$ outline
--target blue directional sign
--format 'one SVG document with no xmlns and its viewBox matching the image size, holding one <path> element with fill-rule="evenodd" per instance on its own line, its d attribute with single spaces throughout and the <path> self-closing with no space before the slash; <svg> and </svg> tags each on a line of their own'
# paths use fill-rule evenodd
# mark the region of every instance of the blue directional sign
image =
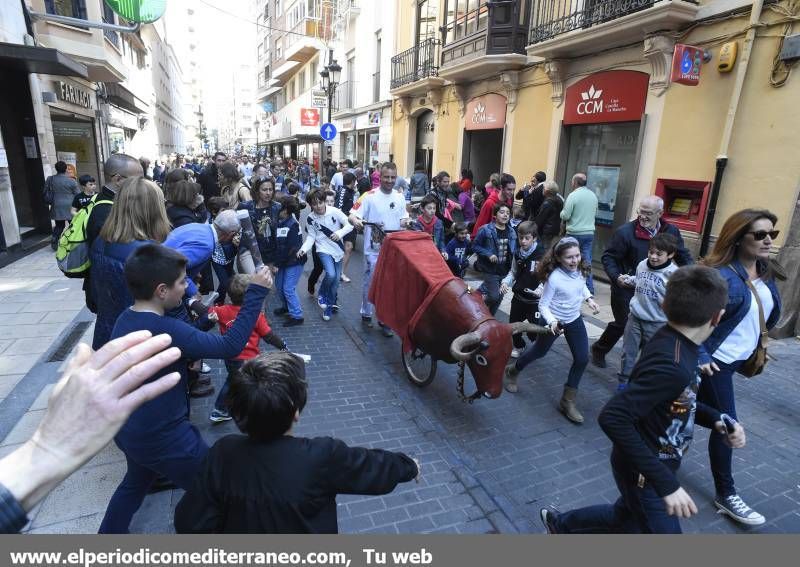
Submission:
<svg viewBox="0 0 800 567">
<path fill-rule="evenodd" d="M 324 123 L 320 129 L 320 134 L 324 141 L 331 141 L 335 138 L 337 134 L 337 130 L 335 126 L 331 123 Z"/>
</svg>

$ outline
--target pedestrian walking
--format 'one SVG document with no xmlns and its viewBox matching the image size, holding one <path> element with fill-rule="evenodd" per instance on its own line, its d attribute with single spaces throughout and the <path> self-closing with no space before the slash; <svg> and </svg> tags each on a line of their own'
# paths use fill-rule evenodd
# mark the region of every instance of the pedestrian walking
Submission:
<svg viewBox="0 0 800 567">
<path fill-rule="evenodd" d="M 45 199 L 50 205 L 50 217 L 53 222 L 51 241 L 51 249 L 56 250 L 58 245 L 58 241 L 67 223 L 72 217 L 71 207 L 74 199 L 82 192 L 73 178 L 67 175 L 67 164 L 63 161 L 58 161 L 55 165 L 56 174 L 48 177 L 45 182 Z"/>
<path fill-rule="evenodd" d="M 539 513 L 548 533 L 681 533 L 680 520 L 697 514 L 697 508 L 692 498 L 682 487 L 676 475 L 693 438 L 695 423 L 712 429 L 729 447 L 740 448 L 745 445 L 745 432 L 739 423 L 731 422 L 728 430 L 720 412 L 699 400 L 698 389 L 703 387 L 697 371 L 699 345 L 709 336 L 721 318 L 726 299 L 725 281 L 713 270 L 700 266 L 682 268 L 674 273 L 667 286 L 664 307 L 668 322 L 643 349 L 642 356 L 633 370 L 629 387 L 615 395 L 604 407 L 598 419 L 600 426 L 612 442 L 611 467 L 620 495 L 614 504 L 602 504 L 562 513 L 545 507 Z"/>
<path fill-rule="evenodd" d="M 537 226 L 539 238 L 542 245 L 546 250 L 550 249 L 554 241 L 557 240 L 561 230 L 561 223 L 560 214 L 564 205 L 564 201 L 560 194 L 558 185 L 553 181 L 547 181 L 543 183 L 543 191 L 544 199 L 535 218 L 535 222 Z"/>
<path fill-rule="evenodd" d="M 541 208 L 546 199 L 544 191 L 547 178 L 546 173 L 542 171 L 538 171 L 534 175 L 529 183 L 515 196 L 517 200 L 522 200 L 522 205 L 525 216 L 528 220 L 534 220 L 538 217 Z"/>
<path fill-rule="evenodd" d="M 629 311 L 629 305 L 634 293 L 634 285 L 627 276 L 635 275 L 636 267 L 648 256 L 649 242 L 656 234 L 666 233 L 676 238 L 678 247 L 674 260 L 679 267 L 693 263 L 692 256 L 685 246 L 679 229 L 662 219 L 664 201 L 655 195 L 643 198 L 638 207 L 636 219 L 623 225 L 616 229 L 608 246 L 602 256 L 603 267 L 611 283 L 610 300 L 614 321 L 609 323 L 598 340 L 591 347 L 591 360 L 594 365 L 602 368 L 606 367 L 605 357 L 623 335 Z"/>
<path fill-rule="evenodd" d="M 545 282 L 539 305 L 540 314 L 544 325 L 550 327 L 551 333 L 539 335 L 534 343 L 526 348 L 517 360 L 506 368 L 507 392 L 516 393 L 519 373 L 532 362 L 546 355 L 560 334 L 565 335 L 573 360 L 559 405 L 560 410 L 568 420 L 580 425 L 585 420 L 576 405 L 578 388 L 588 361 L 588 336 L 581 312 L 581 307 L 585 302 L 596 314 L 599 310 L 585 282 L 590 268 L 582 259 L 579 242 L 573 237 L 568 236 L 561 239 L 545 257 L 539 267 L 539 279 Z"/>
<path fill-rule="evenodd" d="M 413 203 L 419 201 L 427 194 L 430 189 L 430 183 L 424 166 L 420 163 L 415 163 L 414 170 L 409 183 L 410 187 L 410 196 L 409 200 Z"/>
<path fill-rule="evenodd" d="M 221 188 L 219 182 L 219 171 L 223 164 L 227 162 L 227 155 L 223 152 L 216 152 L 213 157 L 213 160 L 203 169 L 199 175 L 198 180 L 202 187 L 203 196 L 206 201 L 213 197 L 221 196 Z"/>
<path fill-rule="evenodd" d="M 597 196 L 586 186 L 587 180 L 586 175 L 582 173 L 576 173 L 572 178 L 572 192 L 568 195 L 559 217 L 566 223 L 566 235 L 571 236 L 579 242 L 582 259 L 592 270 L 592 252 L 595 228 L 595 219 L 598 206 Z M 590 270 L 587 279 L 587 287 L 593 295 L 594 289 L 592 275 Z"/>
<path fill-rule="evenodd" d="M 334 197 L 334 206 L 340 210 L 348 217 L 358 196 L 355 187 L 355 176 L 349 173 L 343 176 L 343 187 L 338 190 Z M 342 269 L 341 281 L 350 284 L 351 280 L 347 275 L 347 271 L 352 253 L 356 245 L 357 233 L 355 229 L 346 234 L 343 240 L 345 248 Z"/>
<path fill-rule="evenodd" d="M 294 198 L 284 194 L 280 198 L 281 207 L 276 232 L 275 267 L 277 269 L 276 288 L 281 305 L 272 312 L 277 315 L 284 315 L 288 318 L 282 323 L 285 328 L 304 324 L 304 314 L 296 289 L 301 276 L 305 262 L 305 257 L 299 254 L 303 241 L 300 225 L 296 217 L 300 209 L 300 203 Z"/>
<path fill-rule="evenodd" d="M 775 277 L 783 272 L 770 261 L 771 248 L 780 231 L 774 229 L 778 220 L 776 215 L 765 209 L 745 209 L 734 214 L 726 220 L 711 252 L 703 261 L 704 265 L 717 269 L 727 283 L 728 295 L 724 313 L 711 334 L 701 345 L 699 355 L 700 369 L 709 377 L 701 384 L 698 400 L 738 420 L 732 374 L 739 373 L 750 377 L 760 372 L 766 362 L 765 340 L 767 331 L 778 322 L 781 312 L 781 298 L 775 282 Z M 715 504 L 717 508 L 737 522 L 747 525 L 761 525 L 766 521 L 765 517 L 746 504 L 739 494 L 733 479 L 732 452 L 721 432 L 711 431 L 708 448 L 715 489 Z"/>
<path fill-rule="evenodd" d="M 460 278 L 464 277 L 466 270 L 469 265 L 469 259 L 473 252 L 469 236 L 469 231 L 468 226 L 464 223 L 454 223 L 452 228 L 454 236 L 447 245 L 445 249 L 447 256 L 446 262 L 454 275 Z"/>
</svg>

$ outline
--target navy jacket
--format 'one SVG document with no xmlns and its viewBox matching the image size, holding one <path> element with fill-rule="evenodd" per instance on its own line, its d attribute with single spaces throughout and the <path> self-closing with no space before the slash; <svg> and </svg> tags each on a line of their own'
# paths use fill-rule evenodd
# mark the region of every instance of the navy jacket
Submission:
<svg viewBox="0 0 800 567">
<path fill-rule="evenodd" d="M 276 231 L 275 265 L 280 268 L 290 267 L 297 265 L 301 265 L 305 263 L 305 256 L 299 259 L 296 256 L 303 243 L 303 239 L 299 223 L 292 215 L 285 219 L 279 220 Z"/>
<path fill-rule="evenodd" d="M 493 255 L 498 255 L 499 247 L 497 229 L 494 221 L 481 227 L 478 232 L 472 246 L 473 251 L 479 256 L 476 262 L 476 269 L 483 272 L 505 276 L 510 268 L 511 263 L 517 251 L 517 238 L 516 231 L 508 225 L 507 228 L 509 235 L 509 249 L 505 265 L 493 264 L 488 259 Z"/>
<path fill-rule="evenodd" d="M 108 342 L 117 319 L 124 310 L 133 304 L 133 299 L 129 293 L 124 273 L 124 266 L 127 259 L 136 249 L 153 241 L 135 241 L 125 244 L 107 243 L 101 238 L 97 238 L 91 248 L 91 257 L 90 280 L 92 298 L 96 307 L 97 318 L 96 320 L 92 347 L 96 351 Z"/>
<path fill-rule="evenodd" d="M 638 226 L 638 219 L 622 225 L 615 231 L 609 244 L 602 256 L 602 261 L 605 271 L 611 282 L 612 292 L 626 294 L 632 298 L 635 290 L 621 287 L 617 283 L 618 277 L 623 274 L 634 275 L 638 264 L 647 257 L 650 237 L 646 231 Z M 678 240 L 678 248 L 674 260 L 676 264 L 680 266 L 692 264 L 693 260 L 691 254 L 686 248 L 679 229 L 675 226 L 661 220 L 659 232 L 670 234 Z"/>
<path fill-rule="evenodd" d="M 721 274 L 726 280 L 728 284 L 728 299 L 722 319 L 709 338 L 699 348 L 699 365 L 710 363 L 713 354 L 749 312 L 752 299 L 752 294 L 746 282 L 748 276 L 746 271 L 739 261 L 735 260 L 731 265 L 718 268 Z M 764 282 L 771 292 L 775 306 L 766 321 L 767 330 L 773 328 L 780 317 L 781 305 L 781 299 L 774 279 L 769 279 Z M 766 267 L 763 263 L 759 263 L 758 268 L 759 273 L 763 273 Z M 753 344 L 754 351 L 758 344 Z"/>
</svg>

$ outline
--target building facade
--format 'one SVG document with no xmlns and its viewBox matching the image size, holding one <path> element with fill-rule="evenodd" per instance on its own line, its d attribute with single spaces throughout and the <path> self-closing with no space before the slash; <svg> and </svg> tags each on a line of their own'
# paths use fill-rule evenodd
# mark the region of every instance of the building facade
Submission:
<svg viewBox="0 0 800 567">
<path fill-rule="evenodd" d="M 645 195 L 658 194 L 665 199 L 665 217 L 680 227 L 689 246 L 698 254 L 704 239 L 712 241 L 729 215 L 742 208 L 767 206 L 777 214 L 784 229 L 773 250 L 780 260 L 797 247 L 796 210 L 800 168 L 793 139 L 800 123 L 800 113 L 795 104 L 798 77 L 780 60 L 783 1 L 767 3 L 754 20 L 762 24 L 751 39 L 747 32 L 754 3 L 734 0 L 644 0 L 637 2 L 563 0 L 495 2 L 472 0 L 418 0 L 400 3 L 397 50 L 391 66 L 394 128 L 393 152 L 402 174 L 410 174 L 417 162 L 433 173 L 444 169 L 456 178 L 462 169 L 472 169 L 476 183 L 485 183 L 494 171 L 514 173 L 520 186 L 541 168 L 567 192 L 572 173 L 585 172 L 600 202 L 596 225 L 594 258 L 599 259 L 615 228 L 634 217 L 637 204 Z M 730 64 L 731 43 L 739 48 L 739 59 Z M 795 295 L 796 275 L 785 290 Z M 709 223 L 709 212 L 716 196 L 716 213 Z"/>
</svg>

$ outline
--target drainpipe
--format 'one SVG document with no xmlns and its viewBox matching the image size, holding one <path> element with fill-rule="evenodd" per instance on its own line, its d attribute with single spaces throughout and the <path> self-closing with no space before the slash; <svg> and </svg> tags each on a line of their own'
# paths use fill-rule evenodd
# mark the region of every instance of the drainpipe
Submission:
<svg viewBox="0 0 800 567">
<path fill-rule="evenodd" d="M 724 127 L 718 155 L 716 159 L 716 172 L 710 195 L 708 209 L 700 246 L 699 256 L 705 256 L 708 251 L 711 232 L 724 174 L 728 161 L 728 152 L 735 120 L 739 105 L 756 34 L 756 28 L 759 23 L 763 7 L 763 0 L 755 0 L 752 5 L 749 27 L 746 33 L 742 55 L 737 68 L 737 73 Z"/>
</svg>

